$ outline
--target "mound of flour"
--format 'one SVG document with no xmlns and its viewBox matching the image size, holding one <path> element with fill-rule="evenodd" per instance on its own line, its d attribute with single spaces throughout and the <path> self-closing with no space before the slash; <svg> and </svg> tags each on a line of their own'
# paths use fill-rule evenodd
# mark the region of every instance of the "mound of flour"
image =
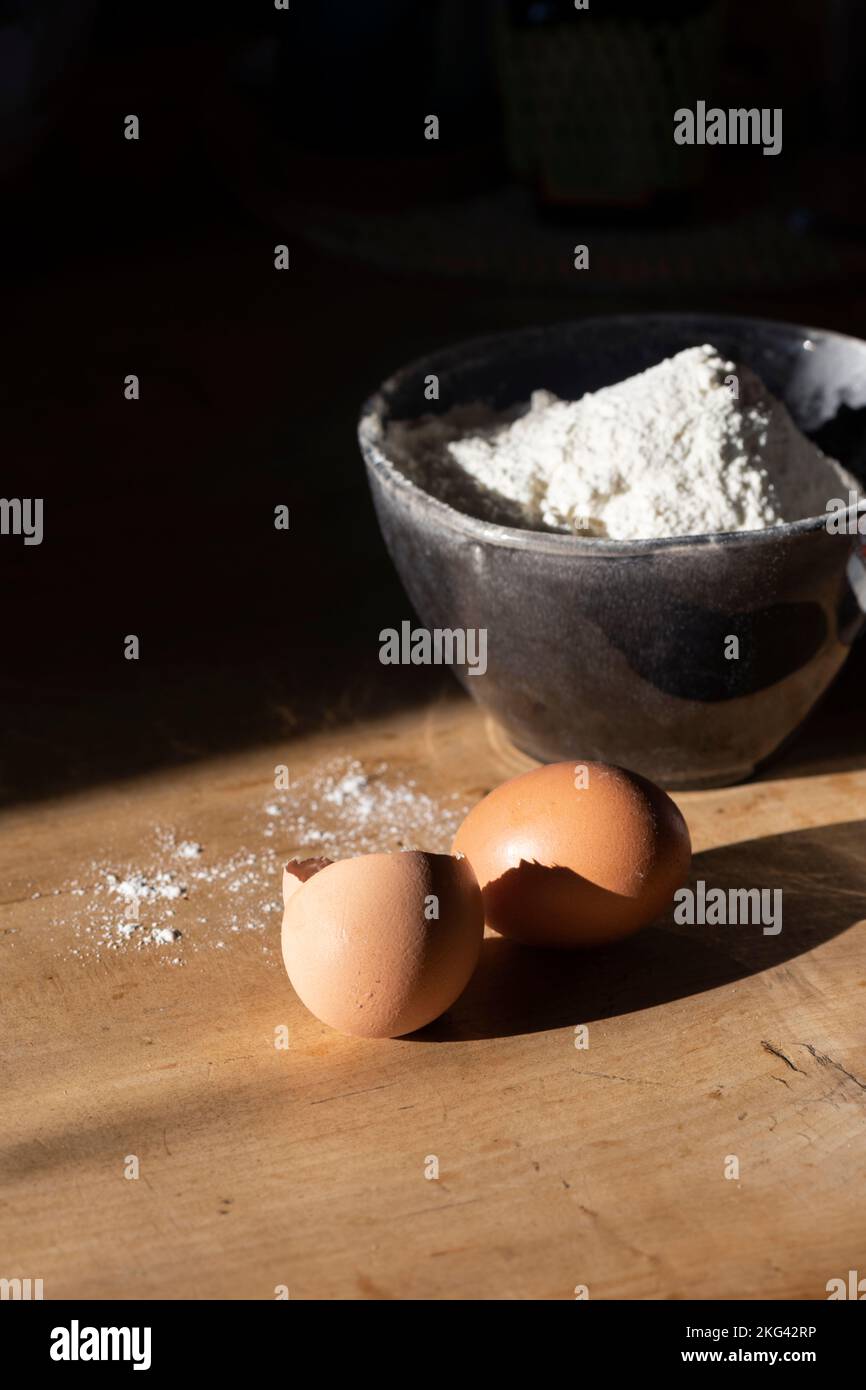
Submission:
<svg viewBox="0 0 866 1390">
<path fill-rule="evenodd" d="M 786 409 L 749 368 L 724 359 L 712 345 L 691 347 L 635 376 L 569 402 L 541 389 L 534 392 L 526 413 L 497 415 L 476 405 L 389 426 L 388 447 L 399 466 L 419 484 L 459 508 L 503 524 L 620 539 L 632 539 L 759 529 L 824 513 L 829 498 L 844 495 L 849 476 L 801 433 Z"/>
</svg>

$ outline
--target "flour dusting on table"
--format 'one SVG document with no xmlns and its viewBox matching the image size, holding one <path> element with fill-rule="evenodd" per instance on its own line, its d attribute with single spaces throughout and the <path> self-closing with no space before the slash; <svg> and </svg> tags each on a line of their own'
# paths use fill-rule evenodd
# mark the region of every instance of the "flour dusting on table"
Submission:
<svg viewBox="0 0 866 1390">
<path fill-rule="evenodd" d="M 468 808 L 460 796 L 432 797 L 383 761 L 366 766 L 353 758 L 333 758 L 291 780 L 289 790 L 272 792 L 251 803 L 238 822 L 235 852 L 219 855 L 208 850 L 207 839 L 178 838 L 173 827 L 154 827 L 150 847 L 135 864 L 92 863 L 52 893 L 65 901 L 52 922 L 54 929 L 72 931 L 71 954 L 86 960 L 119 951 L 144 951 L 161 964 L 183 965 L 190 955 L 204 949 L 225 950 L 236 938 L 256 933 L 264 956 L 279 955 L 278 928 L 281 909 L 281 869 L 287 858 L 319 854 L 334 859 L 375 852 L 417 848 L 445 852 Z M 34 884 L 33 899 L 45 894 Z"/>
</svg>

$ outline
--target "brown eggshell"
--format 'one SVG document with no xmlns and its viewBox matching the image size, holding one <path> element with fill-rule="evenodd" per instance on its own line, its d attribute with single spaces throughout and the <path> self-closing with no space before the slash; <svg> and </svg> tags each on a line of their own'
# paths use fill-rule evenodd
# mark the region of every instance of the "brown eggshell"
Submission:
<svg viewBox="0 0 866 1390">
<path fill-rule="evenodd" d="M 530 945 L 568 947 L 598 945 L 624 937 L 648 924 L 668 908 L 676 889 L 686 881 L 691 855 L 689 832 L 680 811 L 664 791 L 638 775 L 608 764 L 567 762 L 534 769 L 499 786 L 472 809 L 457 832 L 451 852 L 466 854 L 482 887 L 486 924 L 500 934 Z M 585 767 L 588 781 L 584 787 L 576 783 Z"/>
<path fill-rule="evenodd" d="M 478 883 L 466 860 L 444 855 L 411 851 L 392 854 L 374 854 L 332 863 L 317 872 L 287 897 L 282 926 L 283 957 L 290 980 L 301 1000 L 318 1018 L 343 1033 L 366 1037 L 395 1037 L 415 1031 L 440 1016 L 461 994 L 477 963 L 483 932 L 483 907 Z M 438 902 L 438 917 L 428 915 L 435 910 L 432 899 Z"/>
</svg>

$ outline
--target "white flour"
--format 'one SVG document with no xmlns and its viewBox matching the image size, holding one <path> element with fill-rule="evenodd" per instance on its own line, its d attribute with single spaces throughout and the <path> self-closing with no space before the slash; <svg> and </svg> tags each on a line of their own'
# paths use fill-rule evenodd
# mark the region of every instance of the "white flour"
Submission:
<svg viewBox="0 0 866 1390">
<path fill-rule="evenodd" d="M 633 539 L 757 529 L 824 513 L 828 501 L 848 485 L 848 476 L 801 433 L 786 409 L 748 368 L 723 359 L 714 347 L 707 345 L 687 349 L 634 377 L 568 402 L 542 390 L 534 391 L 528 410 L 516 419 L 513 411 L 498 417 L 476 405 L 389 426 L 388 445 L 399 465 L 420 484 L 454 505 L 499 523 L 620 539 Z"/>
<path fill-rule="evenodd" d="M 48 895 L 59 900 L 50 924 L 73 956 L 91 961 L 113 952 L 142 952 L 162 965 L 181 966 L 199 950 L 227 950 L 237 939 L 257 940 L 264 956 L 277 956 L 282 864 L 289 858 L 326 854 L 330 859 L 409 847 L 446 851 L 468 807 L 456 792 L 435 798 L 418 788 L 414 780 L 382 761 L 368 766 L 348 757 L 336 757 L 293 779 L 291 786 L 249 806 L 234 828 L 236 848 L 221 857 L 196 840 L 178 839 L 172 828 L 158 828 L 135 866 L 93 862 L 81 868 L 80 876 L 50 890 L 32 888 L 32 900 Z"/>
</svg>

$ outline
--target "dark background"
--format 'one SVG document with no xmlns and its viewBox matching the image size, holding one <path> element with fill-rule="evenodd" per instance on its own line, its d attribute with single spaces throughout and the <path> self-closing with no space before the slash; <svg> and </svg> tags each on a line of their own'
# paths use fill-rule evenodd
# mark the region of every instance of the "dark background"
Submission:
<svg viewBox="0 0 866 1390">
<path fill-rule="evenodd" d="M 591 18 L 567 4 L 293 0 L 287 14 L 267 3 L 118 6 L 103 0 L 0 0 L 0 175 L 3 187 L 3 495 L 45 497 L 45 540 L 39 547 L 0 537 L 3 649 L 1 798 L 15 800 L 178 762 L 427 697 L 447 676 L 411 667 L 383 682 L 376 634 L 410 614 L 376 528 L 353 432 L 359 405 L 381 378 L 409 358 L 473 333 L 598 313 L 677 308 L 752 313 L 866 334 L 863 65 L 866 6 L 844 0 L 758 0 L 754 3 L 591 3 Z M 709 104 L 784 108 L 783 153 L 772 159 L 756 148 L 675 149 L 672 110 L 701 98 Z M 832 750 L 866 749 L 863 645 L 796 746 L 789 769 L 819 768 Z M 572 269 L 574 243 L 590 245 L 590 271 Z M 125 634 L 140 635 L 141 661 L 123 660 Z M 273 507 L 291 507 L 291 531 L 274 531 Z M 141 376 L 141 401 L 123 399 L 126 374 Z M 291 270 L 274 270 L 274 245 L 290 245 Z M 141 140 L 124 140 L 124 116 L 140 118 Z M 424 140 L 424 118 L 439 115 L 440 140 Z"/>
</svg>

